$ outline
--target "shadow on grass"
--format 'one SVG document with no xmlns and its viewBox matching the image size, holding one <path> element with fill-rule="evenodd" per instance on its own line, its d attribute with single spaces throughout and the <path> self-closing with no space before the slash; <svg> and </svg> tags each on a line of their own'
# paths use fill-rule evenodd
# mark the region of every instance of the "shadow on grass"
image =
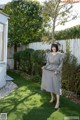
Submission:
<svg viewBox="0 0 80 120">
<path fill-rule="evenodd" d="M 18 85 L 18 89 L 17 89 L 12 93 L 8 96 L 0 100 L 0 113 L 5 112 L 8 114 L 8 120 L 63 120 L 64 118 L 64 116 L 78 116 L 80 113 L 80 105 L 77 105 L 70 101 L 70 100 L 63 97 L 61 97 L 61 102 L 60 106 L 61 106 L 59 110 L 55 111 L 54 108 L 55 103 L 53 104 L 49 104 L 49 102 L 48 102 L 50 98 L 50 97 L 49 93 L 43 92 L 40 90 L 40 84 L 38 83 L 33 83 L 32 81 L 26 80 L 19 75 L 15 73 L 11 72 L 9 72 L 9 75 L 14 78 L 14 82 Z"/>
<path fill-rule="evenodd" d="M 53 107 L 54 106 L 52 106 L 47 103 L 45 103 L 39 107 L 34 107 L 30 112 L 26 114 L 27 113 L 23 114 L 23 120 L 47 120 L 51 114 L 55 111 Z"/>
<path fill-rule="evenodd" d="M 67 99 L 67 100 L 63 97 L 61 97 L 61 103 L 60 107 L 56 112 L 54 108 L 55 103 L 50 105 L 47 100 L 45 103 L 44 101 L 46 100 L 43 99 L 41 100 L 44 104 L 39 107 L 34 107 L 32 110 L 25 114 L 23 114 L 23 120 L 64 120 L 64 117 L 67 116 L 67 117 L 70 116 L 74 116 L 75 117 L 80 116 L 80 106 L 77 105 Z"/>
</svg>

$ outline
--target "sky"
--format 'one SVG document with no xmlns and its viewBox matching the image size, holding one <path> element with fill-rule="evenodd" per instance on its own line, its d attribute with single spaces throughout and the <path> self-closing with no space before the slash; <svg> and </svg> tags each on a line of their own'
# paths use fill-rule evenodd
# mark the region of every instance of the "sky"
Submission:
<svg viewBox="0 0 80 120">
<path fill-rule="evenodd" d="M 60 25 L 56 27 L 56 30 L 64 30 L 64 29 L 72 27 L 76 25 L 80 25 L 80 18 L 75 19 L 77 20 L 73 20 L 69 22 L 68 22 L 63 26 L 64 25 Z M 75 3 L 73 9 L 73 10 L 79 14 L 80 16 L 80 3 Z M 0 0 L 0 4 L 7 4 L 5 3 L 12 1 L 10 0 Z M 42 3 L 43 2 L 46 0 L 37 0 Z"/>
</svg>

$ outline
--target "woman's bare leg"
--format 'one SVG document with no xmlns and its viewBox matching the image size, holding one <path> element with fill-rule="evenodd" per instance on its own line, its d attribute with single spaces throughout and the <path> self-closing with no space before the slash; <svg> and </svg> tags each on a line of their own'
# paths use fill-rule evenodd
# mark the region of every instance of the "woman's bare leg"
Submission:
<svg viewBox="0 0 80 120">
<path fill-rule="evenodd" d="M 59 107 L 60 99 L 60 95 L 56 95 L 56 99 L 57 99 L 56 103 L 55 108 L 58 108 Z"/>
<path fill-rule="evenodd" d="M 52 92 L 51 94 L 51 98 L 50 102 L 51 104 L 54 100 L 54 96 Z"/>
</svg>

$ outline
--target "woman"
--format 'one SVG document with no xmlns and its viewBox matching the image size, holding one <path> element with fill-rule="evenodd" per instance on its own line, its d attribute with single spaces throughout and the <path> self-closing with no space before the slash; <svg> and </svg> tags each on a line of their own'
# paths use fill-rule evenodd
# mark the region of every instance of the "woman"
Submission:
<svg viewBox="0 0 80 120">
<path fill-rule="evenodd" d="M 58 45 L 56 44 L 52 44 L 51 47 L 51 52 L 48 54 L 47 61 L 46 65 L 42 67 L 42 79 L 41 86 L 41 90 L 46 90 L 46 91 L 51 93 L 51 98 L 50 103 L 53 103 L 54 99 L 53 93 L 56 94 L 56 99 L 57 99 L 55 107 L 55 109 L 58 109 L 59 107 L 60 100 L 59 102 L 60 98 L 60 95 L 62 95 L 61 88 L 61 74 L 63 62 L 63 54 L 59 52 L 58 51 Z"/>
</svg>

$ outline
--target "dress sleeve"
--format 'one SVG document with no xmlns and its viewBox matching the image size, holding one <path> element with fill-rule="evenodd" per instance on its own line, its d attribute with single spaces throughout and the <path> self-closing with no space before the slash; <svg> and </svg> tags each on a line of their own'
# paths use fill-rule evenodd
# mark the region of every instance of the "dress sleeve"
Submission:
<svg viewBox="0 0 80 120">
<path fill-rule="evenodd" d="M 59 65 L 56 69 L 59 73 L 62 69 L 62 68 L 64 57 L 64 56 L 61 52 L 60 61 L 59 59 L 60 63 Z"/>
</svg>

